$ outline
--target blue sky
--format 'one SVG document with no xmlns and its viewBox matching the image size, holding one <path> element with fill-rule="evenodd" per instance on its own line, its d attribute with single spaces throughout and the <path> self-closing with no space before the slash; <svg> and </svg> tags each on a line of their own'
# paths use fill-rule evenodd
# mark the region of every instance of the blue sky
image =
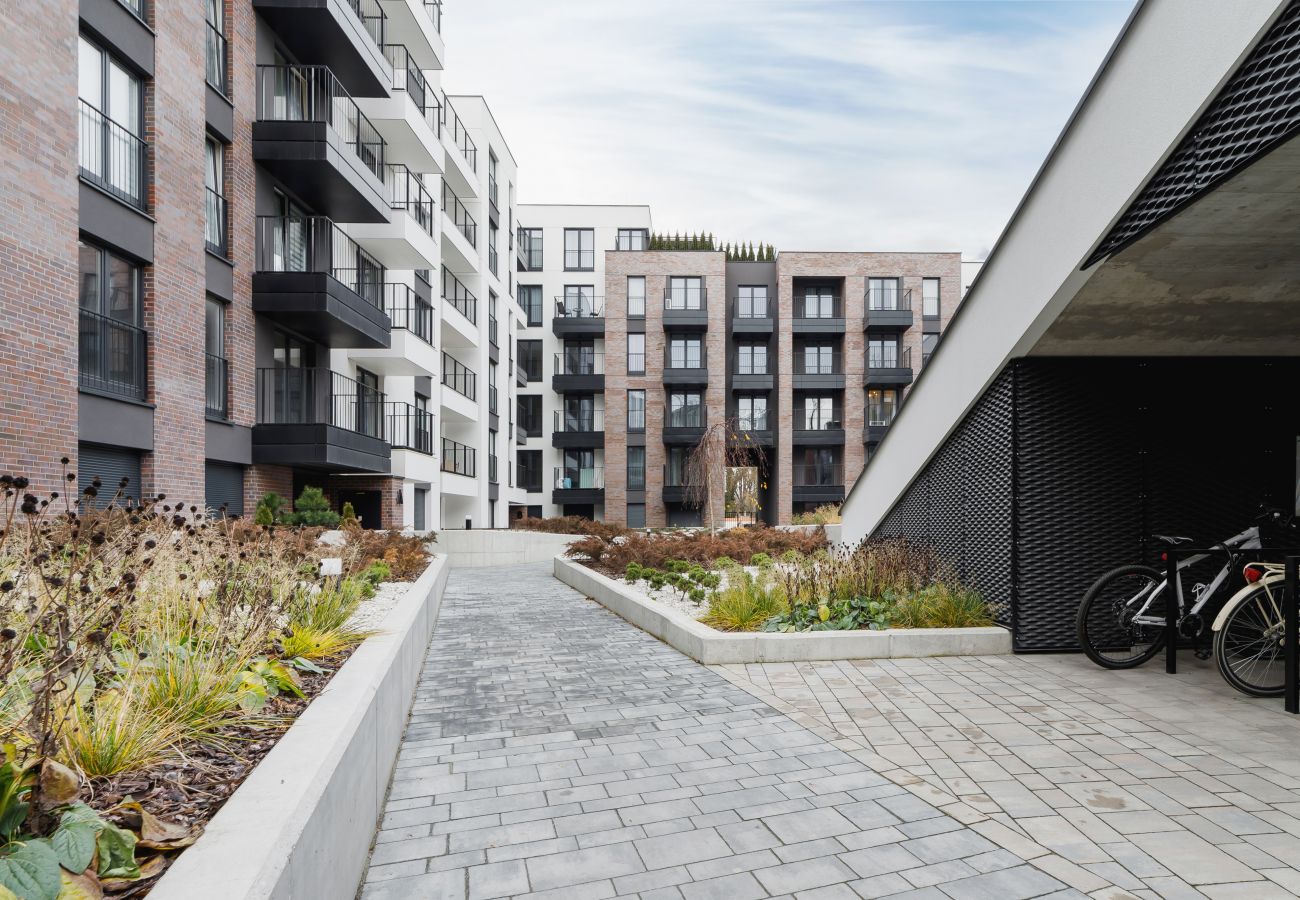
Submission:
<svg viewBox="0 0 1300 900">
<path fill-rule="evenodd" d="M 970 259 L 984 258 L 1133 7 L 1133 0 L 1057 0 L 1050 2 L 775 0 L 462 0 L 446 3 L 443 28 L 450 58 L 444 84 L 449 93 L 484 93 L 521 167 L 519 197 L 522 202 L 650 203 L 658 230 L 711 231 L 720 238 L 769 242 L 784 250 L 960 250 Z"/>
</svg>

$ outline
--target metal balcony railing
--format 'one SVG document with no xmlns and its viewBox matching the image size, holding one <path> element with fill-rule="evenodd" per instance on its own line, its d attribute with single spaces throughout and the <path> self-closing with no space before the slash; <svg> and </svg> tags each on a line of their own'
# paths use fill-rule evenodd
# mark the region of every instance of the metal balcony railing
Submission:
<svg viewBox="0 0 1300 900">
<path fill-rule="evenodd" d="M 117 0 L 121 5 L 132 12 L 133 14 L 142 19 L 144 18 L 144 9 L 143 0 Z"/>
<path fill-rule="evenodd" d="M 410 286 L 400 283 L 383 284 L 384 294 L 384 310 L 390 320 L 392 329 L 408 331 L 428 344 L 433 344 L 433 307 L 429 302 L 420 296 Z"/>
<path fill-rule="evenodd" d="M 705 309 L 707 300 L 707 290 L 704 285 L 666 290 L 664 296 L 664 310 L 682 310 L 699 311 Z"/>
<path fill-rule="evenodd" d="M 226 198 L 212 188 L 207 188 L 205 198 L 205 243 L 208 249 L 223 257 L 228 256 L 228 242 L 227 235 L 228 207 Z"/>
<path fill-rule="evenodd" d="M 842 353 L 838 351 L 824 352 L 810 352 L 803 348 L 796 348 L 793 357 L 793 370 L 795 374 L 812 375 L 836 375 L 844 373 Z"/>
<path fill-rule="evenodd" d="M 685 465 L 664 464 L 663 469 L 663 483 L 664 487 L 678 488 L 688 488 L 691 484 L 685 470 Z"/>
<path fill-rule="evenodd" d="M 442 270 L 442 284 L 441 295 L 444 301 L 454 308 L 473 324 L 477 324 L 477 298 L 444 266 Z"/>
<path fill-rule="evenodd" d="M 598 318 L 604 316 L 604 296 L 599 296 L 575 294 L 555 297 L 555 317 L 560 318 Z"/>
<path fill-rule="evenodd" d="M 341 139 L 341 143 L 349 150 L 382 182 L 385 178 L 386 143 L 346 90 L 327 67 L 292 65 L 283 66 L 259 65 L 257 69 L 257 89 L 256 112 L 259 121 L 315 122 L 328 124 Z"/>
<path fill-rule="evenodd" d="M 210 353 L 205 353 L 205 414 L 211 418 L 228 419 L 229 373 L 229 363 L 227 359 Z"/>
<path fill-rule="evenodd" d="M 385 429 L 390 445 L 396 449 L 407 449 L 429 455 L 433 454 L 433 414 L 408 403 L 397 401 L 388 401 L 384 407 Z"/>
<path fill-rule="evenodd" d="M 345 4 L 352 9 L 369 35 L 377 46 L 384 46 L 387 27 L 386 16 L 377 0 L 344 0 Z"/>
<path fill-rule="evenodd" d="M 146 208 L 148 145 L 143 139 L 121 124 L 114 121 L 86 101 L 81 99 L 79 118 L 79 166 L 81 176 L 90 183 L 140 209 Z"/>
<path fill-rule="evenodd" d="M 207 83 L 223 95 L 229 96 L 229 89 L 227 71 L 227 63 L 228 55 L 226 38 L 220 29 L 212 22 L 208 20 L 206 38 L 206 69 L 205 74 Z"/>
<path fill-rule="evenodd" d="M 441 383 L 471 400 L 476 400 L 476 373 L 445 352 L 442 356 L 443 362 Z"/>
<path fill-rule="evenodd" d="M 838 430 L 843 428 L 843 409 L 834 407 L 829 413 L 818 410 L 799 410 L 796 406 L 795 413 L 794 426 L 795 430 L 810 431 Z"/>
<path fill-rule="evenodd" d="M 383 392 L 328 369 L 276 367 L 258 369 L 256 375 L 256 422 L 260 425 L 296 425 L 307 424 L 328 425 L 386 441 L 384 410 L 385 396 Z"/>
<path fill-rule="evenodd" d="M 436 136 L 441 134 L 442 113 L 439 93 L 428 83 L 418 65 L 404 45 L 385 44 L 381 49 L 393 68 L 394 75 L 393 90 L 404 92 L 408 95 Z"/>
<path fill-rule="evenodd" d="M 798 487 L 839 486 L 844 484 L 843 465 L 838 463 L 832 464 L 802 464 L 792 466 L 792 485 Z"/>
<path fill-rule="evenodd" d="M 738 297 L 732 297 L 732 319 L 764 319 L 772 317 L 772 305 L 766 297 Z"/>
<path fill-rule="evenodd" d="M 458 198 L 444 178 L 442 186 L 442 199 L 444 212 L 456 227 L 473 247 L 477 248 L 477 224 L 462 201 Z"/>
<path fill-rule="evenodd" d="M 764 412 L 762 413 L 747 415 L 741 415 L 736 418 L 736 427 L 738 431 L 764 431 L 768 429 L 768 414 Z"/>
<path fill-rule="evenodd" d="M 442 13 L 442 9 L 443 5 L 442 0 L 423 0 L 422 4 L 428 16 L 434 27 L 435 31 L 441 33 Z"/>
<path fill-rule="evenodd" d="M 472 171 L 477 172 L 477 148 L 444 91 L 442 98 L 443 122 L 453 143 L 469 165 Z"/>
<path fill-rule="evenodd" d="M 556 490 L 595 489 L 603 489 L 603 467 L 559 466 L 553 468 L 553 482 Z"/>
<path fill-rule="evenodd" d="M 821 319 L 835 319 L 843 317 L 843 302 L 841 297 L 837 295 L 813 295 L 796 297 L 794 307 L 794 317 L 798 319 L 816 320 Z"/>
<path fill-rule="evenodd" d="M 678 370 L 682 369 L 691 370 L 706 369 L 708 365 L 707 346 L 701 341 L 697 344 L 685 345 L 670 343 L 664 347 L 664 370 Z"/>
<path fill-rule="evenodd" d="M 553 433 L 591 433 L 604 431 L 604 410 L 587 410 L 575 414 L 562 410 L 554 410 L 553 415 Z"/>
<path fill-rule="evenodd" d="M 441 471 L 464 476 L 472 478 L 476 476 L 476 449 L 444 437 L 441 442 L 442 448 Z"/>
<path fill-rule="evenodd" d="M 865 295 L 868 311 L 910 311 L 912 307 L 912 289 L 900 290 L 895 283 L 887 283 L 883 286 L 868 286 Z"/>
<path fill-rule="evenodd" d="M 554 375 L 604 375 L 604 354 L 585 348 L 570 348 L 554 354 Z"/>
<path fill-rule="evenodd" d="M 86 310 L 81 310 L 79 322 L 79 382 L 82 387 L 132 399 L 145 400 L 147 391 L 148 334 L 145 330 L 130 324 Z"/>
<path fill-rule="evenodd" d="M 385 270 L 379 262 L 363 250 L 332 221 L 324 216 L 259 216 L 257 220 L 257 248 L 256 271 L 261 273 L 282 272 L 312 272 L 328 274 L 372 305 L 382 308 Z"/>
<path fill-rule="evenodd" d="M 733 375 L 762 375 L 775 374 L 775 361 L 772 354 L 747 356 L 737 353 L 735 360 Z"/>
<path fill-rule="evenodd" d="M 664 427 L 673 428 L 706 428 L 707 416 L 705 408 L 701 405 L 690 405 L 674 409 L 670 407 L 665 413 Z"/>
<path fill-rule="evenodd" d="M 910 369 L 912 365 L 912 348 L 900 348 L 888 345 L 883 347 L 869 348 L 867 364 L 869 370 L 876 369 Z"/>
<path fill-rule="evenodd" d="M 875 403 L 869 402 L 867 410 L 867 423 L 871 426 L 887 426 L 891 424 L 896 413 L 897 406 L 893 403 Z"/>
<path fill-rule="evenodd" d="M 390 208 L 405 211 L 412 217 L 422 230 L 431 236 L 435 234 L 435 202 L 420 176 L 412 172 L 403 164 L 387 164 L 385 180 Z"/>
</svg>

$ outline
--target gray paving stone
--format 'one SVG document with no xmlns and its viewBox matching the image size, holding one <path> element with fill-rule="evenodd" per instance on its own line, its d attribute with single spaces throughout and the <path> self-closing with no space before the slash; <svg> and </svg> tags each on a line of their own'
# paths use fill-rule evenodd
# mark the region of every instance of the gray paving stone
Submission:
<svg viewBox="0 0 1300 900">
<path fill-rule="evenodd" d="M 858 826 L 832 808 L 822 808 L 765 817 L 761 821 L 784 843 L 789 844 L 844 834 L 859 830 Z"/>
<path fill-rule="evenodd" d="M 856 877 L 854 872 L 842 862 L 834 857 L 822 857 L 761 869 L 753 874 L 770 893 L 792 893 L 852 880 Z"/>
<path fill-rule="evenodd" d="M 527 866 L 530 882 L 535 889 L 543 890 L 621 876 L 643 871 L 645 867 L 632 843 L 606 845 L 527 859 Z"/>
<path fill-rule="evenodd" d="M 530 888 L 524 863 L 518 860 L 499 863 L 494 863 L 473 867 L 468 870 L 469 887 L 469 900 L 488 900 L 528 892 Z"/>
<path fill-rule="evenodd" d="M 730 855 L 732 851 L 715 830 L 706 829 L 684 831 L 674 834 L 657 837 L 649 837 L 633 843 L 648 870 L 688 864 Z"/>
</svg>

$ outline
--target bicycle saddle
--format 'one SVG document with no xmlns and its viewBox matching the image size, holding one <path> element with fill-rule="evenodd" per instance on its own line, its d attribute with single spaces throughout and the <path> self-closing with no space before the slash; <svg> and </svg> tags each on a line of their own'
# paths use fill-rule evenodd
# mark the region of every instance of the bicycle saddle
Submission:
<svg viewBox="0 0 1300 900">
<path fill-rule="evenodd" d="M 1175 545 L 1192 542 L 1193 538 L 1184 536 L 1173 536 L 1156 534 L 1151 536 L 1156 539 L 1172 545 Z"/>
</svg>

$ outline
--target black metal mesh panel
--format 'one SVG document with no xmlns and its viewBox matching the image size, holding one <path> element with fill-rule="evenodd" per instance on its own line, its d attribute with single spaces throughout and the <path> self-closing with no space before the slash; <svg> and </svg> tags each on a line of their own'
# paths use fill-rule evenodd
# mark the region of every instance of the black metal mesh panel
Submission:
<svg viewBox="0 0 1300 900">
<path fill-rule="evenodd" d="M 1216 185 L 1300 132 L 1300 0 L 1291 3 L 1217 96 L 1186 137 L 1125 212 L 1083 268 L 1092 265 L 1124 247 Z"/>
</svg>

